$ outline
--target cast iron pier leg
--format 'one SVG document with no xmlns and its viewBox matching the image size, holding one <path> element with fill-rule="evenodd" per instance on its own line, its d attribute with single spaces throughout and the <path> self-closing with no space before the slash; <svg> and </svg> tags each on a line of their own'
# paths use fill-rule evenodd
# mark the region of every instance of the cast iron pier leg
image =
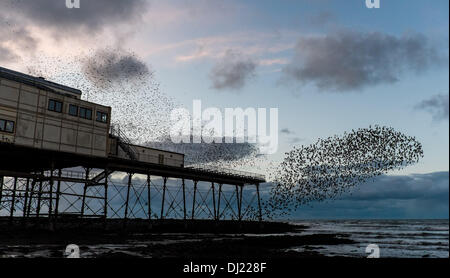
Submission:
<svg viewBox="0 0 450 278">
<path fill-rule="evenodd" d="M 14 220 L 13 219 L 15 207 L 16 190 L 17 188 L 17 177 L 14 177 L 14 182 L 12 192 L 12 198 L 10 212 L 10 221 Z"/>
<path fill-rule="evenodd" d="M 39 181 L 38 196 L 36 212 L 36 216 L 38 219 L 40 215 L 41 203 L 42 191 L 42 187 L 43 181 L 42 183 L 42 178 L 44 178 L 44 174 L 42 172 L 40 183 Z"/>
<path fill-rule="evenodd" d="M 129 174 L 128 183 L 127 194 L 125 208 L 125 213 L 124 218 L 127 219 L 128 215 L 129 198 L 130 192 L 132 181 L 132 175 L 134 174 L 130 173 Z"/>
<path fill-rule="evenodd" d="M 104 223 L 106 226 L 107 215 L 108 197 L 108 185 L 109 169 L 107 168 L 105 168 L 105 174 L 104 191 Z"/>
<path fill-rule="evenodd" d="M 90 173 L 90 169 L 89 168 L 85 168 L 85 181 L 83 191 L 82 201 L 81 210 L 81 217 L 83 218 L 85 210 L 86 193 L 87 191 L 89 177 Z"/>
<path fill-rule="evenodd" d="M 222 185 L 220 182 L 219 187 L 218 199 L 217 214 L 217 220 L 220 220 L 220 215 L 221 217 L 220 210 L 221 199 L 222 191 Z"/>
<path fill-rule="evenodd" d="M 27 178 L 25 193 L 25 198 L 23 208 L 23 217 L 25 218 L 26 216 L 28 200 L 29 188 L 29 184 L 30 178 Z"/>
<path fill-rule="evenodd" d="M 163 180 L 163 193 L 162 197 L 161 210 L 160 219 L 163 219 L 164 217 L 164 207 L 165 199 L 166 187 L 167 177 L 164 177 Z"/>
<path fill-rule="evenodd" d="M 29 217 L 30 216 L 32 203 L 33 197 L 34 192 L 36 183 L 35 178 L 33 178 L 33 180 L 31 184 L 30 196 L 28 204 L 27 213 L 27 217 Z"/>
<path fill-rule="evenodd" d="M 55 210 L 55 218 L 57 218 L 59 213 L 59 204 L 61 192 L 61 179 L 62 171 L 60 168 L 58 171 L 58 179 L 56 193 Z"/>
<path fill-rule="evenodd" d="M 185 181 L 183 177 L 182 181 L 182 185 L 183 197 L 183 206 L 184 216 L 184 220 L 186 220 L 186 214 L 187 216 L 186 207 L 186 202 L 185 187 Z"/>
<path fill-rule="evenodd" d="M 194 192 L 193 196 L 192 211 L 192 220 L 194 220 L 195 214 L 196 197 L 197 185 L 197 181 L 194 181 Z"/>
<path fill-rule="evenodd" d="M 0 208 L 1 206 L 1 205 L 3 193 L 4 177 L 5 176 L 0 176 Z"/>
<path fill-rule="evenodd" d="M 49 187 L 49 200 L 48 215 L 49 219 L 51 219 L 53 211 L 53 184 L 54 186 L 53 176 L 54 172 L 53 167 L 52 165 L 51 174 L 50 172 Z"/>
<path fill-rule="evenodd" d="M 217 220 L 216 203 L 215 196 L 215 186 L 213 181 L 212 183 L 212 199 L 213 203 L 214 215 L 214 220 Z"/>
<path fill-rule="evenodd" d="M 262 221 L 262 210 L 261 206 L 260 197 L 259 184 L 256 184 L 257 195 L 258 201 L 259 218 L 259 221 Z"/>
<path fill-rule="evenodd" d="M 152 214 L 151 207 L 151 179 L 150 174 L 147 174 L 147 189 L 148 197 L 147 195 L 148 201 L 147 200 L 148 206 L 148 219 L 151 220 L 151 212 Z"/>
<path fill-rule="evenodd" d="M 236 197 L 238 212 L 238 220 L 242 219 L 241 218 L 241 210 L 240 201 L 239 186 L 237 185 L 235 186 L 236 190 Z"/>
<path fill-rule="evenodd" d="M 244 185 L 241 185 L 240 187 L 239 208 L 239 221 L 243 220 L 242 219 L 242 214 L 241 216 L 242 210 L 242 205 L 243 193 L 243 189 Z"/>
</svg>

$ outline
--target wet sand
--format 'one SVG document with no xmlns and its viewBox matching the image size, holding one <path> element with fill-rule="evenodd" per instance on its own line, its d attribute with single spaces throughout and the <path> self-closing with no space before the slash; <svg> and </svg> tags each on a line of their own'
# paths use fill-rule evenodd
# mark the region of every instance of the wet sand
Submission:
<svg viewBox="0 0 450 278">
<path fill-rule="evenodd" d="M 0 257 L 33 258 L 37 257 L 58 258 L 64 257 L 64 250 L 68 244 L 77 244 L 80 248 L 81 257 L 90 258 L 280 258 L 319 257 L 324 256 L 313 250 L 315 245 L 330 245 L 349 244 L 354 242 L 343 235 L 333 234 L 301 235 L 306 226 L 275 222 L 244 222 L 238 223 L 230 221 L 219 223 L 212 221 L 200 221 L 188 222 L 178 221 L 154 222 L 149 225 L 148 221 L 131 221 L 124 230 L 122 222 L 110 222 L 108 227 L 98 228 L 102 225 L 93 225 L 99 222 L 93 219 L 91 224 L 87 223 L 69 227 L 61 224 L 59 228 L 51 230 L 43 223 L 33 223 L 14 225 L 0 224 Z M 301 252 L 292 250 L 302 246 L 309 246 Z M 119 225 L 123 228 L 118 229 Z"/>
</svg>

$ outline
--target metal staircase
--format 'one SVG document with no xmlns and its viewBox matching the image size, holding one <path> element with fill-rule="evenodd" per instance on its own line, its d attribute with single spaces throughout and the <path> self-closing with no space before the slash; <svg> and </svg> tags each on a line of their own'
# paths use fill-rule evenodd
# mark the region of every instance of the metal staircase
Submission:
<svg viewBox="0 0 450 278">
<path fill-rule="evenodd" d="M 112 124 L 110 128 L 110 133 L 113 137 L 117 139 L 118 144 L 122 149 L 129 157 L 132 160 L 137 160 L 138 158 L 138 153 L 134 147 L 133 148 L 132 143 L 130 139 L 120 130 L 120 126 Z"/>
</svg>

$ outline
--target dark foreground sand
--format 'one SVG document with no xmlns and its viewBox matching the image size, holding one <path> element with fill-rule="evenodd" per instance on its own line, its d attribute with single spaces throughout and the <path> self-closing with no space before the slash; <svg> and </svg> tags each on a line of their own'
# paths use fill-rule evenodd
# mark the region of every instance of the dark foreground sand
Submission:
<svg viewBox="0 0 450 278">
<path fill-rule="evenodd" d="M 197 221 L 193 222 L 173 221 L 152 223 L 136 221 L 130 222 L 124 227 L 122 222 L 111 222 L 105 227 L 94 221 L 75 224 L 60 223 L 54 228 L 45 223 L 16 223 L 10 226 L 6 222 L 0 223 L 0 257 L 51 257 L 56 258 L 63 257 L 65 248 L 69 244 L 77 244 L 80 248 L 81 257 L 100 258 L 211 258 L 279 258 L 320 257 L 321 255 L 314 251 L 314 245 L 329 245 L 348 244 L 354 242 L 342 235 L 332 234 L 302 235 L 301 231 L 306 227 L 284 223 L 264 222 L 266 223 L 244 222 L 240 223 L 232 222 Z M 297 252 L 289 249 L 303 246 L 309 246 L 303 252 Z"/>
</svg>

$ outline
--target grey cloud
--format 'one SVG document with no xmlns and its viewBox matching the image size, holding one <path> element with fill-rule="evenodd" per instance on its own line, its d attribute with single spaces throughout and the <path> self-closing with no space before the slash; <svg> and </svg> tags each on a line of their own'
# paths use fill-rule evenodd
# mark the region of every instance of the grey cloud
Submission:
<svg viewBox="0 0 450 278">
<path fill-rule="evenodd" d="M 293 132 L 287 128 L 284 128 L 280 130 L 281 133 L 288 134 L 292 134 Z"/>
<path fill-rule="evenodd" d="M 113 25 L 118 23 L 129 22 L 139 19 L 146 10 L 147 5 L 147 1 L 143 0 L 89 0 L 85 1 L 81 0 L 80 9 L 68 9 L 65 4 L 66 0 L 24 0 L 20 1 L 12 0 L 3 1 L 0 6 L 7 9 L 9 13 L 21 17 L 22 20 L 30 20 L 32 24 L 43 26 L 57 30 L 60 35 L 70 36 L 72 32 L 80 29 L 85 32 L 90 33 L 97 31 L 108 25 Z"/>
<path fill-rule="evenodd" d="M 18 57 L 13 51 L 8 48 L 3 46 L 0 43 L 0 62 L 10 62 L 18 58 Z"/>
<path fill-rule="evenodd" d="M 293 137 L 289 139 L 289 143 L 292 144 L 296 144 L 304 140 L 303 138 L 297 137 Z"/>
<path fill-rule="evenodd" d="M 0 11 L 0 62 L 11 62 L 15 61 L 20 58 L 19 52 L 34 52 L 37 46 L 38 42 L 30 33 L 27 29 L 19 24 L 17 20 L 4 17 Z"/>
<path fill-rule="evenodd" d="M 446 61 L 436 48 L 432 46 L 425 36 L 418 34 L 399 37 L 377 32 L 367 33 L 345 31 L 318 37 L 302 37 L 295 48 L 296 54 L 292 62 L 283 69 L 285 80 L 291 80 L 306 84 L 312 83 L 322 90 L 343 91 L 358 90 L 370 85 L 374 85 L 397 82 L 404 72 L 410 72 L 419 73 L 434 66 L 444 64 Z"/>
<path fill-rule="evenodd" d="M 433 117 L 433 119 L 438 121 L 441 120 L 448 120 L 449 118 L 449 95 L 436 95 L 429 98 L 431 99 L 424 100 L 418 104 L 416 105 L 416 109 L 419 109 L 427 111 L 431 113 Z"/>
<path fill-rule="evenodd" d="M 218 62 L 210 72 L 210 77 L 213 83 L 213 88 L 219 90 L 230 89 L 237 90 L 243 88 L 249 79 L 254 76 L 256 67 L 256 63 L 249 58 L 244 57 L 239 53 L 237 53 L 231 50 L 228 50 L 222 60 Z"/>
<path fill-rule="evenodd" d="M 336 19 L 335 15 L 332 13 L 327 11 L 323 11 L 316 14 L 314 15 L 309 18 L 309 23 L 314 26 L 323 26 L 331 23 L 335 21 Z"/>
<path fill-rule="evenodd" d="M 148 76 L 151 72 L 147 65 L 132 53 L 127 52 L 120 49 L 102 49 L 97 51 L 91 56 L 86 58 L 83 63 L 83 71 L 92 83 L 98 87 L 108 87 L 117 81 L 121 81 Z"/>
</svg>

